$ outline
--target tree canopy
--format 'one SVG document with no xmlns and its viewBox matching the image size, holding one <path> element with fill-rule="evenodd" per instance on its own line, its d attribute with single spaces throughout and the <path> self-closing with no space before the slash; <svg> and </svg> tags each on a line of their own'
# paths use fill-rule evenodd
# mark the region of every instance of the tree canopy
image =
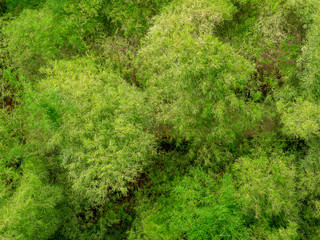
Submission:
<svg viewBox="0 0 320 240">
<path fill-rule="evenodd" d="M 242 239 L 318 239 L 320 235 L 320 32 L 320 6 L 317 0 L 85 0 L 0 0 L 0 239 L 9 240 L 74 240 L 163 239 L 167 240 Z"/>
</svg>

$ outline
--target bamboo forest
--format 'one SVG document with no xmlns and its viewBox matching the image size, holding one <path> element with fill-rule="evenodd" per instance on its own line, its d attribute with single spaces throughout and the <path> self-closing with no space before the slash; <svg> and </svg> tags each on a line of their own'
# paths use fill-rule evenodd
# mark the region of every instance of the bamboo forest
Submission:
<svg viewBox="0 0 320 240">
<path fill-rule="evenodd" d="M 238 240 L 320 240 L 320 0 L 0 0 L 0 240 Z"/>
</svg>

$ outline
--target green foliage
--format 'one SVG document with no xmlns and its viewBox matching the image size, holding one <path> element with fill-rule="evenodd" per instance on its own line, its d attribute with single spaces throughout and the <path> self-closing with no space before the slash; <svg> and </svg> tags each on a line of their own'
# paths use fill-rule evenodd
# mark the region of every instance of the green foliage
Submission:
<svg viewBox="0 0 320 240">
<path fill-rule="evenodd" d="M 52 11 L 46 7 L 40 10 L 24 10 L 19 17 L 12 21 L 3 28 L 3 33 L 6 37 L 6 47 L 5 51 L 7 56 L 7 64 L 29 77 L 31 77 L 38 73 L 39 68 L 47 63 L 51 59 L 66 57 L 70 57 L 70 53 L 77 53 L 84 50 L 85 44 L 82 39 L 82 36 L 77 33 L 81 30 L 76 28 L 76 23 L 71 19 L 65 21 L 62 19 L 58 19 Z"/>
<path fill-rule="evenodd" d="M 0 195 L 0 234 L 5 239 L 47 239 L 57 230 L 61 223 L 61 214 L 59 206 L 63 198 L 62 189 L 55 184 L 61 173 L 56 159 L 49 146 L 43 143 L 48 141 L 52 135 L 52 129 L 50 120 L 43 111 L 35 93 L 25 82 L 23 88 L 25 92 L 24 96 L 19 100 L 20 105 L 10 108 L 1 109 L 0 120 L 1 127 L 0 142 L 0 184 L 1 188 Z"/>
<path fill-rule="evenodd" d="M 270 1 L 264 0 L 260 1 L 252 0 L 232 0 L 237 7 L 233 25 L 232 22 L 230 26 L 234 27 L 236 31 L 235 33 L 229 32 L 227 33 L 234 36 L 238 42 L 240 36 L 246 38 L 242 41 L 246 46 L 245 40 L 254 40 L 255 47 L 261 48 L 264 45 L 268 45 L 282 42 L 289 36 L 294 37 L 296 41 L 300 41 L 304 36 L 307 25 L 311 23 L 311 17 L 315 1 L 311 0 L 310 1 L 290 0 L 276 0 Z M 243 34 L 248 34 L 247 36 Z"/>
<path fill-rule="evenodd" d="M 6 12 L 7 10 L 7 4 L 6 0 L 1 0 L 0 3 L 0 16 Z"/>
<path fill-rule="evenodd" d="M 307 38 L 307 42 L 303 49 L 303 55 L 300 60 L 300 63 L 304 70 L 302 80 L 302 84 L 306 94 L 308 95 L 308 97 L 317 101 L 320 99 L 320 73 L 318 68 L 320 61 L 320 38 L 318 33 L 320 28 L 320 11 L 318 6 L 318 10 L 313 16 L 313 23 L 308 33 Z"/>
<path fill-rule="evenodd" d="M 286 104 L 278 103 L 278 108 L 282 115 L 282 121 L 284 125 L 283 132 L 289 136 L 294 137 L 301 138 L 307 140 L 309 140 L 319 136 L 320 132 L 320 109 L 319 105 L 309 101 L 303 101 L 300 99 L 294 104 Z"/>
<path fill-rule="evenodd" d="M 298 200 L 295 179 L 297 175 L 295 166 L 292 163 L 292 157 L 284 155 L 276 151 L 272 151 L 265 152 L 259 149 L 255 149 L 252 156 L 244 157 L 240 158 L 234 166 L 233 169 L 239 189 L 239 196 L 243 197 L 243 211 L 246 216 L 246 220 L 252 230 L 252 236 L 257 239 L 295 239 L 298 235 L 298 225 L 299 221 L 298 214 Z"/>
<path fill-rule="evenodd" d="M 118 0 L 114 1 L 109 1 L 105 9 L 105 13 L 109 20 L 113 25 L 114 31 L 121 32 L 124 36 L 129 37 L 134 39 L 138 39 L 143 36 L 151 24 L 151 17 L 158 13 L 163 7 L 163 6 L 168 4 L 172 0 L 138 0 L 140 1 L 131 0 L 125 1 Z"/>
<path fill-rule="evenodd" d="M 19 167 L 21 164 L 24 154 L 24 147 L 20 143 L 19 139 L 23 138 L 23 134 L 21 131 L 21 124 L 20 120 L 15 115 L 11 115 L 11 116 L 2 109 L 1 108 L 0 117 L 0 180 L 0 206 L 4 203 L 7 198 L 12 195 L 12 193 L 19 185 L 21 177 L 21 170 Z"/>
<path fill-rule="evenodd" d="M 56 231 L 60 224 L 61 212 L 57 209 L 57 205 L 61 202 L 61 189 L 55 186 L 51 186 L 42 182 L 39 177 L 33 174 L 23 176 L 24 180 L 10 200 L 4 205 L 2 207 L 0 211 L 0 232 L 4 240 L 5 239 L 47 239 Z"/>
<path fill-rule="evenodd" d="M 129 83 L 137 86 L 141 88 L 141 84 L 137 80 L 136 74 L 137 70 L 133 62 L 135 58 L 137 51 L 136 47 L 131 42 L 131 40 L 119 35 L 114 35 L 116 36 L 102 37 L 96 41 L 95 54 L 99 56 L 98 60 L 101 65 L 111 69 L 116 73 L 117 73 L 124 79 Z"/>
<path fill-rule="evenodd" d="M 320 215 L 320 203 L 319 199 L 320 193 L 319 188 L 320 190 L 319 182 L 320 184 L 320 173 L 319 162 L 320 164 L 319 151 L 320 147 L 318 138 L 310 143 L 309 150 L 306 157 L 300 161 L 299 170 L 299 182 L 298 186 L 299 194 L 299 200 L 302 204 L 300 211 L 302 222 L 300 226 L 301 235 L 301 239 L 317 239 L 320 233 L 319 231 Z"/>
<path fill-rule="evenodd" d="M 3 109 L 9 109 L 14 107 L 14 104 L 18 102 L 20 97 L 23 95 L 23 87 L 24 77 L 13 70 L 11 69 L 3 69 L 1 76 L 2 74 L 0 85 L 0 107 Z"/>
<path fill-rule="evenodd" d="M 230 176 L 225 176 L 220 184 L 218 181 L 219 177 L 203 171 L 199 169 L 194 169 L 182 179 L 176 178 L 175 185 L 171 193 L 166 196 L 161 196 L 155 203 L 147 201 L 138 208 L 139 217 L 136 221 L 134 230 L 130 234 L 129 239 L 227 239 L 244 239 L 248 237 L 248 233 L 244 225 L 240 207 L 234 195 L 234 190 Z"/>
<path fill-rule="evenodd" d="M 320 19 L 318 0 L 92 0 L 40 0 L 0 0 L 0 239 L 78 239 L 82 240 L 127 239 L 318 239 L 320 220 L 319 152 L 320 126 L 319 33 Z"/>
<path fill-rule="evenodd" d="M 131 87 L 117 76 L 107 71 L 99 71 L 89 60 L 81 59 L 80 60 L 56 62 L 45 73 L 49 76 L 41 84 L 43 92 L 55 92 L 59 95 L 63 105 L 61 112 L 61 126 L 58 132 L 61 137 L 62 157 L 63 164 L 68 170 L 75 193 L 93 204 L 102 204 L 109 200 L 109 193 L 119 193 L 126 196 L 128 189 L 128 184 L 135 181 L 148 163 L 153 151 L 153 142 L 152 135 L 144 131 L 144 125 L 146 110 L 142 108 L 143 97 L 140 92 Z"/>
<path fill-rule="evenodd" d="M 229 17 L 232 6 L 225 1 L 214 2 L 210 1 L 201 1 L 194 6 L 192 1 L 186 1 L 174 8 L 168 8 L 167 12 L 156 19 L 155 24 L 151 29 L 146 38 L 142 48 L 138 54 L 140 67 L 139 72 L 140 81 L 145 85 L 150 96 L 149 98 L 159 125 L 167 125 L 168 132 L 162 134 L 172 134 L 174 138 L 185 139 L 194 143 L 193 151 L 199 152 L 198 159 L 212 165 L 213 158 L 226 162 L 225 156 L 220 157 L 218 144 L 233 145 L 238 138 L 251 127 L 257 124 L 262 119 L 263 113 L 260 108 L 250 96 L 255 94 L 255 84 L 251 81 L 251 76 L 254 72 L 253 65 L 234 51 L 230 45 L 222 43 L 216 38 L 212 36 L 213 27 Z"/>
<path fill-rule="evenodd" d="M 299 73 L 296 65 L 301 53 L 301 48 L 305 39 L 306 31 L 309 28 L 312 21 L 312 13 L 314 10 L 315 1 L 277 1 L 248 1 L 236 0 L 232 1 L 236 7 L 232 19 L 227 21 L 218 28 L 218 36 L 222 41 L 231 43 L 232 47 L 247 58 L 252 60 L 256 64 L 257 71 L 254 78 L 262 96 L 261 100 L 270 100 L 270 98 L 277 97 L 282 90 L 291 86 L 297 86 L 299 82 L 298 77 Z"/>
<path fill-rule="evenodd" d="M 18 13 L 24 9 L 28 8 L 29 9 L 34 9 L 39 7 L 42 6 L 45 1 L 46 0 L 3 0 L 6 1 L 9 13 L 10 12 L 16 12 Z"/>
</svg>

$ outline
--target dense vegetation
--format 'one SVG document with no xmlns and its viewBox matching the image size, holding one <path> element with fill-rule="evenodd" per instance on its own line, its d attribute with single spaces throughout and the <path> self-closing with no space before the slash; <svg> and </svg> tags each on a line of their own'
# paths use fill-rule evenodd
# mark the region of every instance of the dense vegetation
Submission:
<svg viewBox="0 0 320 240">
<path fill-rule="evenodd" d="M 63 240 L 142 239 L 186 239 L 191 240 L 216 239 L 319 239 L 320 230 L 320 5 L 317 0 L 43 0 L 0 0 L 0 240 L 32 240 L 59 239 Z"/>
</svg>

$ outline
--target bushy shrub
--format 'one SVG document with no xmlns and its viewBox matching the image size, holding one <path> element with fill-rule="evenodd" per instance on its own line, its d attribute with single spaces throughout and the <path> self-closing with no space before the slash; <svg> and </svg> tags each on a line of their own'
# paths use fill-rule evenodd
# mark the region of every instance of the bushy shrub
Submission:
<svg viewBox="0 0 320 240">
<path fill-rule="evenodd" d="M 144 131 L 147 108 L 143 108 L 143 97 L 139 91 L 130 86 L 117 76 L 107 71 L 101 71 L 89 60 L 82 59 L 70 61 L 64 61 L 53 63 L 52 67 L 46 70 L 47 78 L 41 83 L 43 91 L 55 92 L 59 95 L 62 102 L 61 123 L 59 130 L 61 136 L 62 158 L 63 165 L 67 168 L 72 183 L 73 189 L 78 196 L 89 201 L 93 205 L 103 204 L 109 201 L 110 194 L 126 195 L 130 183 L 135 181 L 148 163 L 153 151 L 153 140 L 152 135 Z"/>
<path fill-rule="evenodd" d="M 6 12 L 7 10 L 7 5 L 6 0 L 1 0 L 0 3 L 0 16 Z"/>
<path fill-rule="evenodd" d="M 316 138 L 314 137 L 319 137 L 320 131 L 320 107 L 319 105 L 307 100 L 298 99 L 295 104 L 284 104 L 280 102 L 278 104 L 278 109 L 282 114 L 283 131 L 285 134 L 291 137 L 302 138 L 300 139 L 309 140 Z"/>
<path fill-rule="evenodd" d="M 21 177 L 21 168 L 19 168 L 23 160 L 25 148 L 21 144 L 21 139 L 23 139 L 24 135 L 20 128 L 21 124 L 20 119 L 14 114 L 10 115 L 2 109 L 0 109 L 0 173 L 0 206 L 8 199 L 19 185 Z"/>
<path fill-rule="evenodd" d="M 234 190 L 230 176 L 226 176 L 219 182 L 219 177 L 203 171 L 199 169 L 192 169 L 189 174 L 181 179 L 177 178 L 175 181 L 175 185 L 171 193 L 166 196 L 162 196 L 154 203 L 150 201 L 142 202 L 145 205 L 140 206 L 139 217 L 135 220 L 135 224 L 130 234 L 129 239 L 227 239 L 244 239 L 249 237 L 244 222 L 240 207 L 234 195 Z"/>
<path fill-rule="evenodd" d="M 26 10 L 22 12 L 20 16 L 15 19 L 5 26 L 3 33 L 5 36 L 6 51 L 7 59 L 6 64 L 12 67 L 16 70 L 31 78 L 38 73 L 39 68 L 44 65 L 50 60 L 57 58 L 70 57 L 70 53 L 78 53 L 84 50 L 85 45 L 80 34 L 78 36 L 80 29 L 75 28 L 75 24 L 71 19 L 65 21 L 58 18 L 49 8 L 43 8 L 40 10 Z"/>
<path fill-rule="evenodd" d="M 24 9 L 28 8 L 29 9 L 34 9 L 38 7 L 42 6 L 45 1 L 46 0 L 4 0 L 4 2 L 6 1 L 9 13 L 10 12 L 14 12 L 18 13 Z"/>
<path fill-rule="evenodd" d="M 319 6 L 317 12 L 313 16 L 313 23 L 307 35 L 307 41 L 306 45 L 302 48 L 303 54 L 300 60 L 300 65 L 304 70 L 302 78 L 302 85 L 306 93 L 311 100 L 319 101 L 320 97 L 320 73 L 318 68 L 320 61 L 320 37 L 318 33 L 320 29 L 320 11 Z"/>
<path fill-rule="evenodd" d="M 260 108 L 255 102 L 259 98 L 255 88 L 255 83 L 250 79 L 254 72 L 254 66 L 248 61 L 236 53 L 230 45 L 220 42 L 213 34 L 216 26 L 230 17 L 233 9 L 229 2 L 225 1 L 184 1 L 177 5 L 170 6 L 164 13 L 155 19 L 155 24 L 150 30 L 144 41 L 143 47 L 138 53 L 138 80 L 144 84 L 149 95 L 149 100 L 154 109 L 154 113 L 159 125 L 167 125 L 168 132 L 159 133 L 160 137 L 166 134 L 181 141 L 186 140 L 194 143 L 193 151 L 198 153 L 198 160 L 211 164 L 214 159 L 219 160 L 219 145 L 232 145 L 238 140 L 240 135 L 247 131 L 251 127 L 258 124 L 262 117 L 263 113 Z M 222 156 L 220 161 L 226 161 L 226 157 Z"/>
<path fill-rule="evenodd" d="M 252 237 L 258 239 L 295 239 L 298 235 L 299 211 L 298 198 L 296 188 L 296 179 L 297 175 L 296 168 L 290 156 L 286 156 L 275 149 L 266 151 L 259 149 L 255 149 L 252 156 L 244 157 L 240 158 L 236 163 L 233 168 L 239 190 L 239 196 L 243 197 L 242 203 L 243 207 L 243 211 L 246 216 L 246 221 L 251 232 Z"/>
<path fill-rule="evenodd" d="M 316 139 L 309 144 L 309 150 L 306 157 L 304 159 L 300 159 L 299 172 L 298 197 L 301 204 L 300 210 L 300 214 L 302 221 L 300 227 L 301 235 L 302 239 L 317 239 L 320 233 L 319 229 L 320 215 L 320 203 L 319 199 L 320 193 L 320 171 L 319 162 L 320 164 L 319 152 L 320 148 L 319 143 L 319 139 Z"/>
<path fill-rule="evenodd" d="M 125 1 L 117 0 L 115 1 L 109 1 L 106 6 L 104 10 L 106 16 L 108 16 L 110 22 L 113 26 L 113 31 L 121 34 L 131 39 L 136 40 L 142 37 L 145 33 L 152 23 L 151 18 L 155 15 L 160 12 L 162 8 L 172 1 L 170 0 L 141 0 L 137 1 L 133 0 Z"/>
<path fill-rule="evenodd" d="M 26 240 L 37 239 L 48 239 L 57 229 L 60 225 L 61 213 L 57 207 L 57 205 L 62 201 L 62 192 L 59 187 L 43 183 L 38 176 L 31 173 L 24 175 L 23 180 L 21 184 L 13 196 L 0 208 L 0 232 L 3 239 L 22 239 Z"/>
<path fill-rule="evenodd" d="M 104 0 L 48 0 L 44 1 L 22 0 L 0 1 L 0 239 L 22 239 L 200 239 L 318 239 L 320 218 L 319 153 L 320 124 L 319 91 L 319 0 Z"/>
</svg>

